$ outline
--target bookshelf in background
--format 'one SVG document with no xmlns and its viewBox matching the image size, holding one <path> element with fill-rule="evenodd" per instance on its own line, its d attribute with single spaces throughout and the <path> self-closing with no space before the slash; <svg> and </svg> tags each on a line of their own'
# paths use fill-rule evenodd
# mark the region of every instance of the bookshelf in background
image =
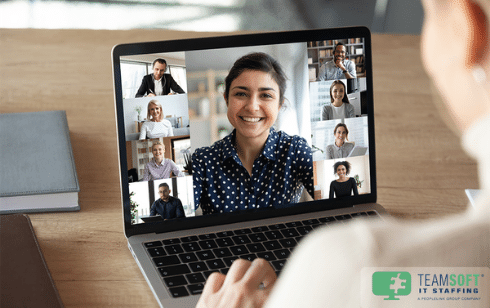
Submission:
<svg viewBox="0 0 490 308">
<path fill-rule="evenodd" d="M 206 139 L 205 144 L 211 145 L 215 142 L 231 132 L 232 128 L 227 118 L 227 107 L 223 95 L 225 86 L 224 85 L 225 78 L 228 74 L 228 70 L 214 70 L 210 69 L 205 71 L 187 72 L 188 97 L 189 101 L 189 115 L 193 125 L 199 126 L 198 131 L 202 134 L 201 138 Z"/>
<path fill-rule="evenodd" d="M 365 77 L 364 58 L 364 38 L 351 38 L 349 39 L 314 41 L 308 42 L 308 58 L 309 80 L 313 81 L 317 80 L 320 67 L 324 63 L 333 60 L 333 52 L 336 44 L 341 42 L 346 46 L 347 50 L 346 59 L 353 61 L 356 65 L 356 69 L 357 77 Z"/>
</svg>

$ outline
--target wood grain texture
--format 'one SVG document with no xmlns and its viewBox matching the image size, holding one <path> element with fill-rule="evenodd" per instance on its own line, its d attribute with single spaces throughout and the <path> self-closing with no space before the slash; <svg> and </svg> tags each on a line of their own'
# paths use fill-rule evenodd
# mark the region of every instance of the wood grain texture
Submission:
<svg viewBox="0 0 490 308">
<path fill-rule="evenodd" d="M 81 191 L 80 196 L 81 212 L 71 213 L 34 214 L 30 216 L 50 270 L 66 307 L 121 307 L 125 306 L 154 307 L 158 305 L 130 253 L 123 232 L 117 156 L 111 59 L 111 49 L 116 43 L 210 36 L 217 34 L 151 30 L 111 31 L 72 30 L 14 30 L 0 29 L 0 112 L 5 113 L 66 109 Z M 394 216 L 406 219 L 417 218 L 429 218 L 461 212 L 467 203 L 463 188 L 477 188 L 476 164 L 460 149 L 458 138 L 446 127 L 433 102 L 434 97 L 420 59 L 419 36 L 373 35 L 373 54 L 379 202 Z"/>
<path fill-rule="evenodd" d="M 378 182 L 378 200 L 393 216 L 408 218 L 433 218 L 460 212 L 466 208 L 467 200 L 464 188 L 478 188 L 476 163 L 461 149 L 459 138 L 445 124 L 451 120 L 442 118 L 434 102 L 437 97 L 431 87 L 431 82 L 424 70 L 420 57 L 420 40 L 419 36 L 375 35 L 373 41 L 374 88 Z"/>
</svg>

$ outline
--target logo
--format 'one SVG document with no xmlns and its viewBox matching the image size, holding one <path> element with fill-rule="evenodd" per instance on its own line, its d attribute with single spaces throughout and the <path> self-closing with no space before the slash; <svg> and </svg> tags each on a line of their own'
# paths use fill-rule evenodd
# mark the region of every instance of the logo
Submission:
<svg viewBox="0 0 490 308">
<path fill-rule="evenodd" d="M 383 300 L 401 300 L 395 296 L 408 296 L 411 292 L 411 276 L 409 272 L 399 272 L 383 271 L 373 272 L 372 279 L 372 291 L 374 295 L 381 296 L 389 296 Z"/>
<path fill-rule="evenodd" d="M 490 307 L 490 268 L 486 267 L 364 267 L 361 271 L 361 299 L 362 307 L 396 307 L 439 308 L 471 308 Z"/>
</svg>

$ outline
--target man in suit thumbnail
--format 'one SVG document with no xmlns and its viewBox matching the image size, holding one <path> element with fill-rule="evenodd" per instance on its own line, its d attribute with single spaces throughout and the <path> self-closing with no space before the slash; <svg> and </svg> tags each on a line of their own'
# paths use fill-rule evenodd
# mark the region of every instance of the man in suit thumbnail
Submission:
<svg viewBox="0 0 490 308">
<path fill-rule="evenodd" d="M 141 84 L 136 94 L 136 97 L 150 96 L 165 95 L 174 94 L 169 92 L 172 90 L 176 93 L 185 93 L 183 89 L 179 86 L 170 74 L 165 74 L 167 64 L 164 59 L 158 58 L 153 63 L 153 73 L 148 75 L 144 76 Z"/>
</svg>

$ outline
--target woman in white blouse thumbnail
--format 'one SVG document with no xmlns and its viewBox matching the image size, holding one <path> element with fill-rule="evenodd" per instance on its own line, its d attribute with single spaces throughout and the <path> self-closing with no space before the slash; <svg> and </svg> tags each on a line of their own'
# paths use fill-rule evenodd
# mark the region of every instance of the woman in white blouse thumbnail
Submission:
<svg viewBox="0 0 490 308">
<path fill-rule="evenodd" d="M 147 121 L 143 123 L 141 129 L 139 139 L 141 140 L 149 138 L 149 139 L 173 136 L 173 130 L 171 122 L 163 118 L 163 112 L 161 104 L 156 100 L 152 100 L 148 103 L 147 112 Z"/>
</svg>

